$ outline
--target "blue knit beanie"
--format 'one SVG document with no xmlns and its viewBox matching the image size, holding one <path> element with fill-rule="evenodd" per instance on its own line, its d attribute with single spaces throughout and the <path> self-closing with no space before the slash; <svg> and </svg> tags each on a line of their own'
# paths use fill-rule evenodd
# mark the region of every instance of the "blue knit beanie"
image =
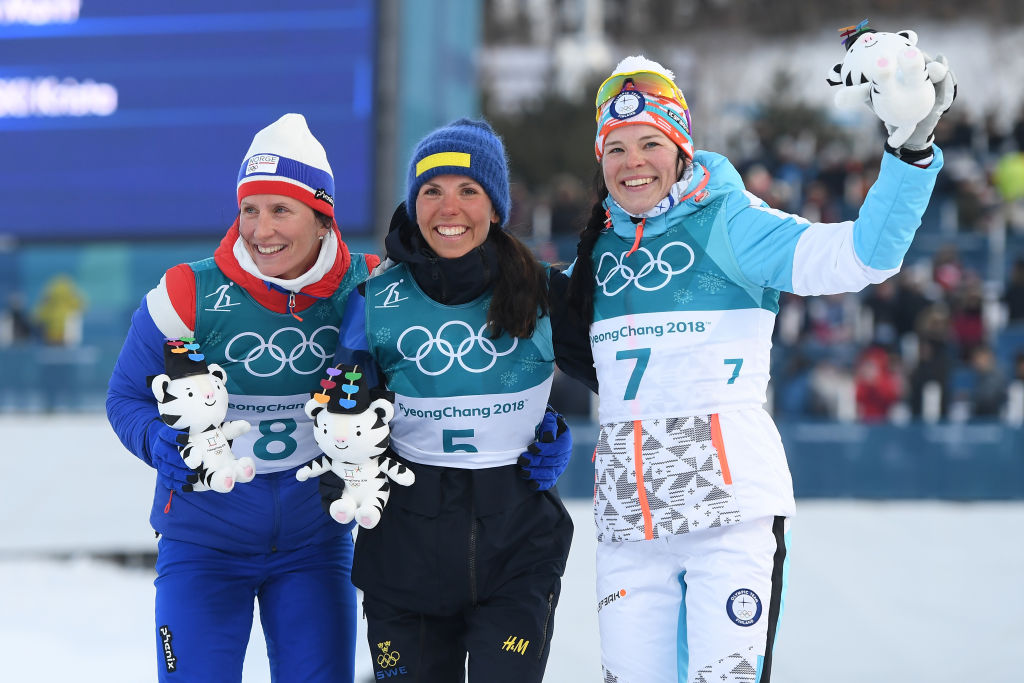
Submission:
<svg viewBox="0 0 1024 683">
<path fill-rule="evenodd" d="M 502 226 L 509 222 L 510 196 L 508 166 L 502 141 L 486 121 L 462 118 L 428 134 L 417 145 L 408 169 L 406 209 L 411 220 L 416 223 L 416 198 L 422 185 L 433 177 L 447 174 L 468 176 L 481 185 L 489 198 Z"/>
</svg>

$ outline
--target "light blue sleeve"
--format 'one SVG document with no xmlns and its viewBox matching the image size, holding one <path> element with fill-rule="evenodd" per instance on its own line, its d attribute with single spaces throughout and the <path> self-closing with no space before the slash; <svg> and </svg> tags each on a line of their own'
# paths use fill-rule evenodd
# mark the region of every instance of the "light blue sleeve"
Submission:
<svg viewBox="0 0 1024 683">
<path fill-rule="evenodd" d="M 934 147 L 935 156 L 928 168 L 923 169 L 901 161 L 889 153 L 883 155 L 879 176 L 869 191 L 856 220 L 839 223 L 813 223 L 799 216 L 772 209 L 750 192 L 736 191 L 729 197 L 727 206 L 728 236 L 741 271 L 753 284 L 803 295 L 827 294 L 859 291 L 869 284 L 883 281 L 898 271 L 930 199 L 936 176 L 943 164 L 941 149 Z"/>
</svg>

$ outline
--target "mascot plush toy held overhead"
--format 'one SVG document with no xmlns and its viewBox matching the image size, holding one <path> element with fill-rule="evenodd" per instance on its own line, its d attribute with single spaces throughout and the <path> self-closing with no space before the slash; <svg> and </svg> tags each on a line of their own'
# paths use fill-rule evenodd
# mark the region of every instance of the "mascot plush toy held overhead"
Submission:
<svg viewBox="0 0 1024 683">
<path fill-rule="evenodd" d="M 150 386 L 159 404 L 158 409 L 162 420 L 168 425 L 183 432 L 179 439 L 181 453 L 186 465 L 200 476 L 192 491 L 212 490 L 224 493 L 231 491 L 235 483 L 251 482 L 256 474 L 253 459 L 245 457 L 236 460 L 230 449 L 231 441 L 249 430 L 252 425 L 243 420 L 224 422 L 228 407 L 228 396 L 225 371 L 215 363 L 207 365 L 193 338 L 168 340 L 164 347 L 166 373 L 150 378 Z"/>
<path fill-rule="evenodd" d="M 387 424 L 395 414 L 389 392 L 380 392 L 380 396 L 372 396 L 358 366 L 340 365 L 327 370 L 328 377 L 321 381 L 322 392 L 317 393 L 305 404 L 305 412 L 314 421 L 314 436 L 321 450 L 325 453 L 297 471 L 296 476 L 299 482 L 331 470 L 344 481 L 345 487 L 341 497 L 331 503 L 329 513 L 339 523 L 347 523 L 355 519 L 361 527 L 370 528 L 375 527 L 390 496 L 389 477 L 402 487 L 414 483 L 414 473 L 404 465 L 385 455 L 390 442 L 390 430 Z"/>
<path fill-rule="evenodd" d="M 927 117 L 932 110 L 936 100 L 935 84 L 943 80 L 949 70 L 942 56 L 930 61 L 917 46 L 918 38 L 913 30 L 902 30 L 896 33 L 880 32 L 867 28 L 867 19 L 859 24 L 839 29 L 847 52 L 842 62 L 835 64 L 826 79 L 830 85 L 841 86 L 835 97 L 836 104 L 841 107 L 851 108 L 863 103 L 868 105 L 885 124 L 890 134 L 887 141 L 891 147 L 898 148 L 908 140 L 918 123 Z"/>
</svg>

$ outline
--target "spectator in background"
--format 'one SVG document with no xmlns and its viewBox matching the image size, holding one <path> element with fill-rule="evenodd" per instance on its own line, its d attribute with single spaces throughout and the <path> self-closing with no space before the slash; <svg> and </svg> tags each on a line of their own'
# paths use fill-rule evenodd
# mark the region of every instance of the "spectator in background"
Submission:
<svg viewBox="0 0 1024 683">
<path fill-rule="evenodd" d="M 55 346 L 77 346 L 81 341 L 81 314 L 85 307 L 85 300 L 71 277 L 65 274 L 60 274 L 53 277 L 44 288 L 42 296 L 34 310 L 34 319 L 39 326 L 44 343 Z"/>
<path fill-rule="evenodd" d="M 586 190 L 576 177 L 564 174 L 556 177 L 553 184 L 553 194 L 551 202 L 551 228 L 552 236 L 571 235 L 576 235 L 586 222 L 588 206 L 586 200 Z"/>
<path fill-rule="evenodd" d="M 1024 322 L 1024 257 L 1018 256 L 1013 265 L 1010 276 L 1002 297 L 1002 301 L 1006 308 L 1007 322 L 1012 325 Z"/>
<path fill-rule="evenodd" d="M 950 297 L 951 311 L 951 327 L 958 351 L 958 358 L 964 362 L 969 361 L 975 348 L 984 342 L 985 330 L 982 314 L 983 300 L 982 282 L 974 271 L 965 271 L 962 283 Z"/>
<path fill-rule="evenodd" d="M 957 249 L 953 244 L 945 244 L 937 250 L 932 260 L 932 277 L 934 282 L 939 285 L 944 295 L 948 296 L 959 286 L 963 277 L 963 269 Z"/>
<path fill-rule="evenodd" d="M 830 358 L 822 358 L 813 366 L 808 379 L 809 400 L 808 409 L 811 415 L 832 420 L 839 419 L 852 419 L 854 406 L 854 381 L 850 371 Z"/>
<path fill-rule="evenodd" d="M 897 336 L 901 340 L 906 334 L 916 332 L 916 325 L 920 316 L 932 303 L 925 291 L 926 274 L 919 269 L 905 267 L 894 279 L 897 287 L 895 324 Z"/>
<path fill-rule="evenodd" d="M 870 422 L 884 421 L 889 415 L 891 410 L 903 397 L 904 385 L 898 362 L 886 349 L 880 346 L 870 346 L 860 355 L 855 370 L 855 392 L 858 419 Z"/>
<path fill-rule="evenodd" d="M 948 310 L 944 303 L 936 303 L 924 310 L 919 316 L 916 327 L 918 346 L 918 357 L 917 364 L 910 374 L 910 406 L 914 417 L 920 417 L 926 414 L 928 407 L 926 403 L 926 388 L 935 385 L 940 391 L 940 400 L 937 410 L 938 416 L 946 416 L 950 400 L 950 378 L 953 366 L 952 335 Z"/>
<path fill-rule="evenodd" d="M 25 296 L 19 292 L 14 292 L 9 295 L 6 309 L 0 317 L 0 346 L 17 345 L 29 341 L 33 334 L 33 326 L 25 305 Z"/>
<path fill-rule="evenodd" d="M 810 338 L 824 347 L 835 350 L 837 346 L 848 345 L 853 341 L 858 307 L 856 296 L 844 293 L 826 295 L 808 298 L 806 303 Z"/>
<path fill-rule="evenodd" d="M 975 374 L 975 380 L 970 396 L 970 407 L 972 416 L 979 417 L 998 417 L 1007 399 L 1007 389 L 1008 383 L 1005 375 L 999 367 L 994 352 L 988 346 L 977 346 L 973 350 L 970 360 L 971 367 Z"/>
<path fill-rule="evenodd" d="M 1006 153 L 1002 156 L 996 164 L 992 174 L 992 180 L 1002 202 L 1003 211 L 1008 227 L 1015 232 L 1024 232 L 1024 150 Z"/>
<path fill-rule="evenodd" d="M 894 277 L 877 285 L 870 290 L 863 301 L 863 306 L 870 312 L 872 330 L 871 339 L 873 343 L 888 349 L 893 349 L 897 348 L 900 336 L 898 332 L 899 319 L 898 284 L 898 279 Z"/>
<path fill-rule="evenodd" d="M 1014 362 L 1012 378 L 1012 382 L 1024 382 L 1024 350 L 1017 352 L 1014 358 Z"/>
</svg>

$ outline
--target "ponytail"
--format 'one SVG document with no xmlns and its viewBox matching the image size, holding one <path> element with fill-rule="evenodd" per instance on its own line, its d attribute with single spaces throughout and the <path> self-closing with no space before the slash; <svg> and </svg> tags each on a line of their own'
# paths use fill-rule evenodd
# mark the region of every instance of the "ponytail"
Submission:
<svg viewBox="0 0 1024 683">
<path fill-rule="evenodd" d="M 513 337 L 528 338 L 534 333 L 538 317 L 548 316 L 549 308 L 545 270 L 528 247 L 498 226 L 492 225 L 488 237 L 496 247 L 499 266 L 488 314 L 488 327 L 493 339 L 504 331 Z"/>
</svg>

